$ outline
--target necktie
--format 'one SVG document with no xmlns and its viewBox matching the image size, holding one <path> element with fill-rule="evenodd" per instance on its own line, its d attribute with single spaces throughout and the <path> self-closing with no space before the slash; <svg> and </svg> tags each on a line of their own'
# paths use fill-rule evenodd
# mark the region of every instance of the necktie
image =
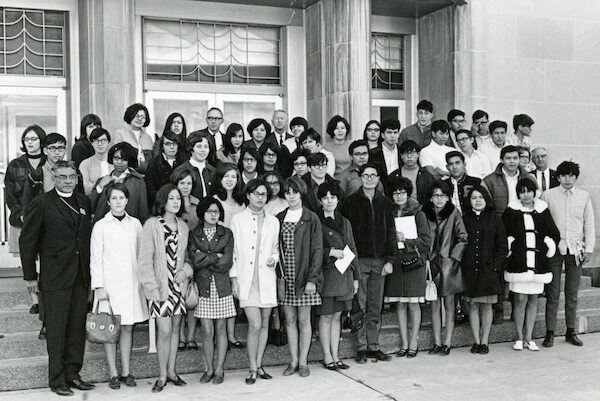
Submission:
<svg viewBox="0 0 600 401">
<path fill-rule="evenodd" d="M 543 172 L 541 172 L 542 184 L 542 191 L 545 191 L 546 189 L 546 180 L 545 173 Z"/>
<path fill-rule="evenodd" d="M 280 146 L 283 144 L 284 138 L 282 133 L 278 134 L 280 135 Z"/>
</svg>

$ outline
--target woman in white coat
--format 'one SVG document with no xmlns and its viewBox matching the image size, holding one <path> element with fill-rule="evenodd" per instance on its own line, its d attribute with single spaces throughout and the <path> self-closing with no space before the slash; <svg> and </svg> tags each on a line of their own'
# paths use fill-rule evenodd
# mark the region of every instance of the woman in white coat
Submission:
<svg viewBox="0 0 600 401">
<path fill-rule="evenodd" d="M 249 375 L 246 379 L 246 384 L 255 384 L 257 376 L 266 379 L 272 378 L 262 367 L 262 358 L 266 346 L 268 335 L 269 318 L 272 308 L 277 306 L 277 289 L 275 268 L 279 257 L 278 241 L 279 231 L 279 222 L 277 218 L 265 212 L 264 207 L 271 193 L 269 185 L 261 179 L 253 179 L 246 184 L 245 195 L 248 200 L 248 207 L 243 211 L 233 216 L 230 228 L 233 233 L 234 240 L 233 263 L 230 273 L 233 294 L 240 300 L 240 306 L 244 309 L 248 322 L 247 345 L 250 369 Z"/>
<path fill-rule="evenodd" d="M 106 191 L 110 212 L 95 224 L 91 236 L 90 255 L 91 284 L 94 291 L 94 309 L 99 302 L 103 301 L 101 310 L 108 310 L 109 303 L 113 313 L 121 316 L 121 331 L 119 341 L 121 361 L 121 376 L 117 374 L 116 359 L 116 344 L 104 344 L 105 352 L 109 368 L 109 388 L 118 389 L 121 382 L 130 387 L 136 387 L 136 382 L 130 372 L 130 359 L 132 343 L 132 329 L 134 324 L 148 319 L 146 308 L 139 290 L 136 259 L 142 227 L 139 220 L 128 215 L 125 211 L 129 196 L 129 192 L 125 185 L 120 183 L 113 183 L 108 186 Z"/>
</svg>

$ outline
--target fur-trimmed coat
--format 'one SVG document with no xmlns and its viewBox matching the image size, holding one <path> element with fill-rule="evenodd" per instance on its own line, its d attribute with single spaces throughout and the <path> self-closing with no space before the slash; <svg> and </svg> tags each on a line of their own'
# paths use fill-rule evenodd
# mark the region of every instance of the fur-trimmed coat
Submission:
<svg viewBox="0 0 600 401">
<path fill-rule="evenodd" d="M 502 216 L 507 236 L 509 252 L 504 277 L 507 282 L 535 282 L 547 284 L 553 279 L 549 261 L 554 255 L 556 251 L 556 245 L 560 238 L 560 234 L 549 211 L 547 203 L 539 199 L 535 199 L 533 211 L 526 210 L 520 201 L 510 203 Z"/>
</svg>

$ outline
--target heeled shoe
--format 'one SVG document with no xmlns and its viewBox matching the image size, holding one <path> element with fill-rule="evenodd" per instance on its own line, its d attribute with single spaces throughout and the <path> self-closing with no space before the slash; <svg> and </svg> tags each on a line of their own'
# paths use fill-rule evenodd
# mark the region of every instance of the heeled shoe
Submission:
<svg viewBox="0 0 600 401">
<path fill-rule="evenodd" d="M 206 383 L 210 382 L 213 378 L 214 374 L 214 372 L 209 374 L 207 371 L 205 371 L 200 379 L 200 383 Z"/>
<path fill-rule="evenodd" d="M 251 385 L 255 384 L 257 376 L 257 371 L 255 370 L 250 370 L 249 372 L 249 376 L 245 379 L 245 383 L 249 385 Z"/>
<path fill-rule="evenodd" d="M 153 386 L 151 391 L 154 393 L 159 392 L 161 392 L 166 385 L 166 383 L 162 384 L 164 383 L 159 379 L 157 380 L 156 380 Z"/>
<path fill-rule="evenodd" d="M 175 379 L 170 379 L 172 378 L 167 377 L 167 383 L 171 382 L 172 383 L 176 386 L 184 386 L 188 384 L 178 375 L 176 375 Z"/>
<path fill-rule="evenodd" d="M 406 356 L 408 358 L 415 358 L 417 356 L 418 352 L 418 348 L 414 350 L 409 349 Z"/>
<path fill-rule="evenodd" d="M 262 379 L 267 380 L 272 379 L 272 376 L 266 372 L 262 366 L 257 368 L 257 376 L 261 378 Z"/>
</svg>

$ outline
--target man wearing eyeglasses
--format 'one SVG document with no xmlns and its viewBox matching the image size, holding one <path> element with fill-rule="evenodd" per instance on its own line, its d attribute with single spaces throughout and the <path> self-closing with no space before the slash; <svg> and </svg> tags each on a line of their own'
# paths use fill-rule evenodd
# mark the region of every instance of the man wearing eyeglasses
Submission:
<svg viewBox="0 0 600 401">
<path fill-rule="evenodd" d="M 35 198 L 25 212 L 23 229 L 20 238 L 21 259 L 24 278 L 31 292 L 42 292 L 47 328 L 47 341 L 49 386 L 52 391 L 62 396 L 73 396 L 72 387 L 81 390 L 92 390 L 94 385 L 83 381 L 79 374 L 82 367 L 85 345 L 85 324 L 90 273 L 89 267 L 90 257 L 89 249 L 91 230 L 91 209 L 90 200 L 83 194 L 75 191 L 78 181 L 78 175 L 74 163 L 58 160 L 52 168 L 53 189 Z M 36 269 L 36 259 L 39 255 L 40 261 L 39 285 Z"/>
<path fill-rule="evenodd" d="M 482 179 L 491 173 L 492 169 L 489 158 L 478 150 L 474 148 L 475 140 L 473 132 L 465 129 L 462 129 L 457 132 L 455 136 L 459 151 L 465 156 L 466 171 L 468 175 Z"/>
<path fill-rule="evenodd" d="M 532 150 L 532 161 L 536 168 L 532 173 L 536 178 L 539 187 L 542 191 L 546 191 L 548 189 L 557 187 L 560 185 L 556 171 L 548 167 L 549 153 L 547 149 L 543 147 L 538 147 Z"/>
<path fill-rule="evenodd" d="M 343 195 L 346 197 L 352 194 L 361 188 L 362 184 L 362 180 L 358 172 L 359 168 L 363 165 L 369 162 L 369 151 L 367 142 L 364 139 L 352 141 L 348 149 L 351 161 L 350 165 L 345 170 L 341 172 L 338 178 L 339 184 Z M 378 182 L 376 190 L 383 193 L 383 187 L 380 181 Z"/>
<path fill-rule="evenodd" d="M 392 201 L 376 191 L 379 180 L 379 172 L 375 165 L 367 163 L 359 167 L 358 171 L 362 181 L 362 185 L 360 189 L 348 197 L 342 204 L 341 213 L 350 221 L 356 245 L 360 278 L 359 289 L 357 295 L 359 304 L 365 312 L 365 323 L 355 334 L 358 346 L 356 358 L 356 363 L 366 363 L 367 358 L 388 362 L 391 358 L 379 349 L 378 335 L 379 335 L 385 276 L 391 273 L 393 269 L 392 265 L 395 255 L 396 240 Z"/>
<path fill-rule="evenodd" d="M 465 118 L 465 113 L 461 110 L 453 109 L 448 112 L 447 116 L 447 120 L 450 127 L 449 138 L 445 145 L 452 147 L 459 148 L 456 140 L 456 135 L 463 127 L 466 121 Z"/>
</svg>

